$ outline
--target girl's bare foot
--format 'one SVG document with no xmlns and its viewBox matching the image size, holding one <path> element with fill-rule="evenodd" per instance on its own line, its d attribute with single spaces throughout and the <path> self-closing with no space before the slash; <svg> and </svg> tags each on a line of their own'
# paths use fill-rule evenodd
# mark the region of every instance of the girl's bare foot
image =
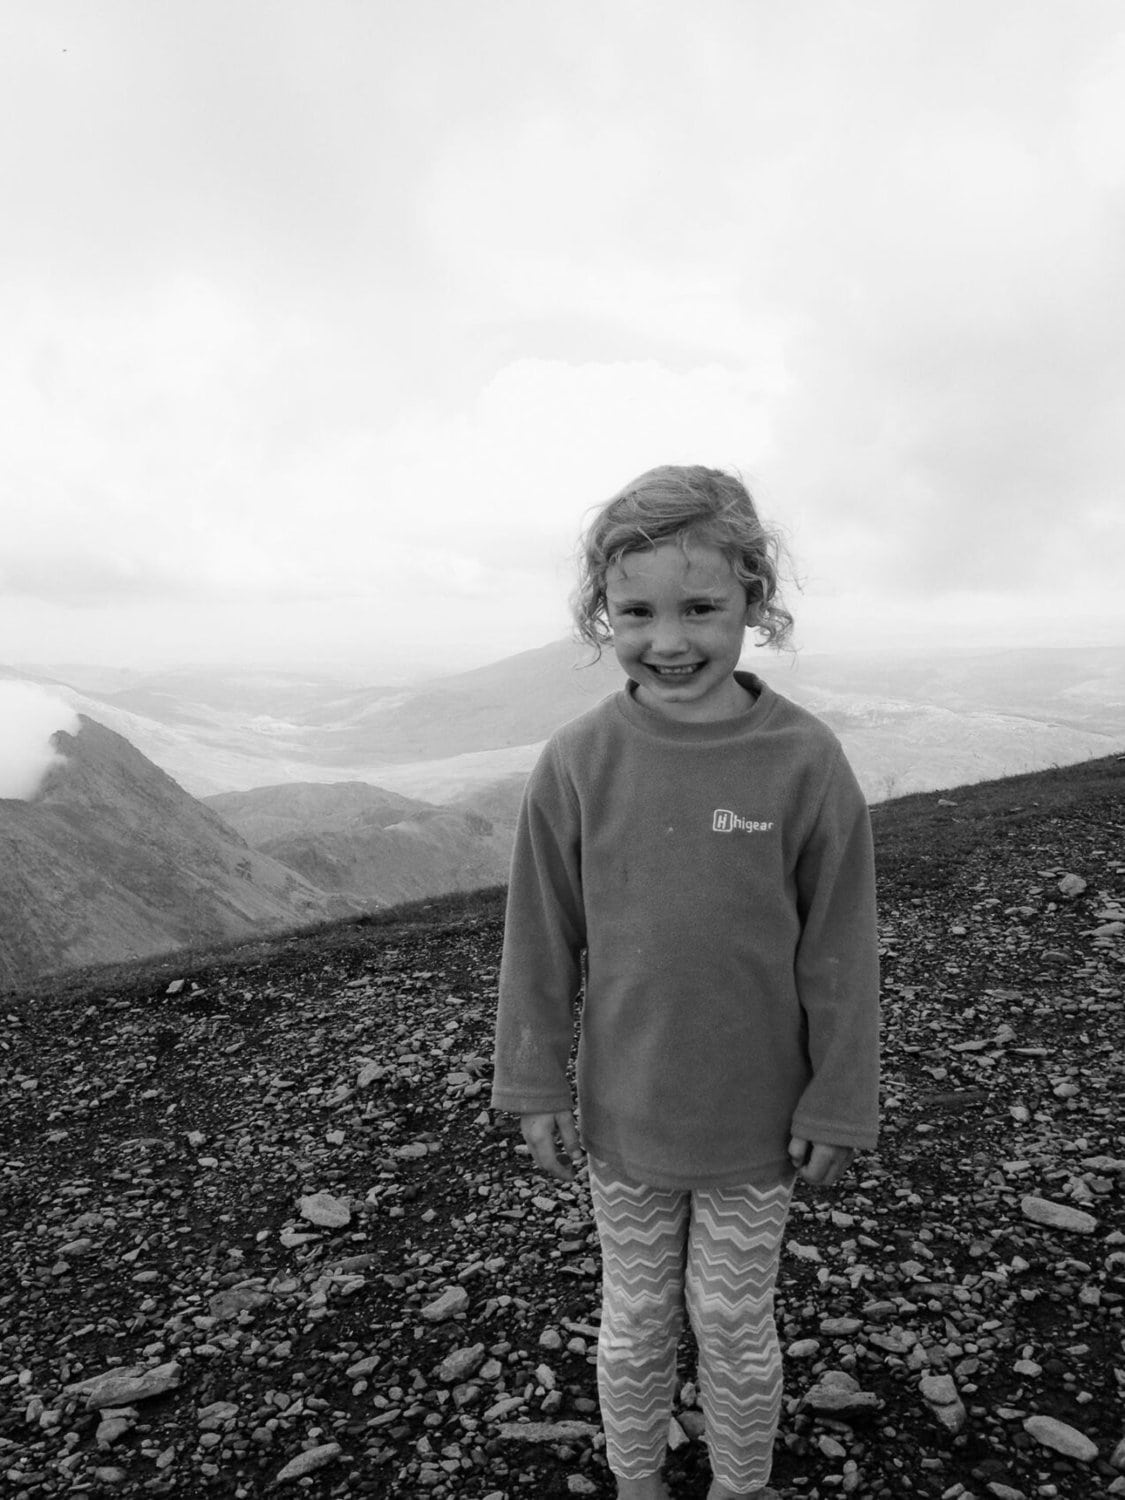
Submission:
<svg viewBox="0 0 1125 1500">
<path fill-rule="evenodd" d="M 671 1500 L 661 1473 L 658 1471 L 640 1479 L 629 1479 L 617 1478 L 618 1500 Z"/>
</svg>

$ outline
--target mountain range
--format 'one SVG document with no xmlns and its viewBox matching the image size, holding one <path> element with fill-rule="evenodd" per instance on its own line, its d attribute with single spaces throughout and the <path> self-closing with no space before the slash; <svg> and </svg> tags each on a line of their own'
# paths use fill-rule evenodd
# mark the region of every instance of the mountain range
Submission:
<svg viewBox="0 0 1125 1500">
<path fill-rule="evenodd" d="M 23 677 L 50 687 L 82 716 L 80 734 L 55 736 L 65 758 L 29 803 L 0 800 L 0 983 L 17 983 L 38 973 L 306 923 L 435 894 L 497 884 L 505 879 L 514 822 L 526 773 L 553 729 L 620 687 L 624 680 L 611 651 L 595 662 L 589 650 L 562 640 L 467 673 L 403 686 L 371 686 L 312 674 L 184 669 L 141 674 L 102 668 L 0 668 L 0 676 Z M 839 735 L 871 802 L 1105 756 L 1125 746 L 1125 649 L 1059 650 L 874 657 L 753 655 L 743 664 L 827 721 Z"/>
<path fill-rule="evenodd" d="M 283 783 L 362 781 L 433 803 L 446 803 L 530 768 L 543 741 L 561 724 L 622 685 L 624 678 L 611 651 L 595 662 L 589 649 L 563 639 L 469 672 L 409 685 L 373 686 L 305 673 L 179 669 L 126 676 L 99 668 L 24 669 L 19 675 L 50 683 L 77 709 L 122 734 L 196 797 Z M 868 655 L 749 654 L 743 664 L 835 727 L 870 799 L 993 778 L 1110 753 L 1125 743 L 1125 648 L 1059 649 Z"/>
</svg>

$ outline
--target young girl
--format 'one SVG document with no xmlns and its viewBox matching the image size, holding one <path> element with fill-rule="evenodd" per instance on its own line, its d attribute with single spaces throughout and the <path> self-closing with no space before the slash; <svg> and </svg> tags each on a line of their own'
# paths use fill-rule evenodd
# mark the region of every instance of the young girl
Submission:
<svg viewBox="0 0 1125 1500">
<path fill-rule="evenodd" d="M 829 1187 L 877 1136 L 878 972 L 872 845 L 866 803 L 831 731 L 738 665 L 748 627 L 778 645 L 793 625 L 777 596 L 776 545 L 739 480 L 706 467 L 660 467 L 642 475 L 599 510 L 585 536 L 575 613 L 580 635 L 599 649 L 608 639 L 630 682 L 568 725 L 550 739 L 527 785 L 514 848 L 500 984 L 492 1107 L 520 1113 L 522 1133 L 539 1167 L 565 1181 L 585 1153 L 604 1269 L 597 1377 L 608 1458 L 622 1500 L 657 1500 L 685 1306 L 698 1341 L 700 1391 L 713 1476 L 709 1500 L 765 1494 L 781 1400 L 781 1361 L 773 1315 L 773 1286 L 794 1176 Z M 577 1070 L 579 1136 L 566 1074 L 586 956 Z"/>
</svg>

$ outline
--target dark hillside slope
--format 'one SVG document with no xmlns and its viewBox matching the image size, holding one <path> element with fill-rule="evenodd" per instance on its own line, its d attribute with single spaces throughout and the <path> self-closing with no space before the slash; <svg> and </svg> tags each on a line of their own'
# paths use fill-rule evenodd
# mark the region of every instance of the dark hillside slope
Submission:
<svg viewBox="0 0 1125 1500">
<path fill-rule="evenodd" d="M 62 755 L 33 801 L 0 799 L 0 987 L 17 985 L 45 972 L 77 965 L 164 952 L 183 944 L 234 939 L 261 930 L 279 931 L 358 909 L 358 904 L 324 894 L 291 870 L 252 849 L 213 812 L 201 805 L 122 737 L 82 715 L 79 734 L 57 733 L 53 742 Z"/>
<path fill-rule="evenodd" d="M 533 1173 L 513 1122 L 486 1109 L 504 893 L 494 890 L 196 956 L 75 975 L 7 998 L 0 1042 L 0 1375 L 10 1399 L 0 1411 L 0 1470 L 17 1500 L 73 1493 L 243 1497 L 269 1494 L 294 1460 L 309 1467 L 304 1494 L 469 1500 L 611 1496 L 595 1396 L 600 1260 L 585 1177 L 566 1187 Z M 1125 762 L 1112 760 L 884 804 L 876 814 L 884 974 L 884 1127 L 880 1143 L 830 1195 L 797 1188 L 783 1255 L 777 1302 L 787 1385 L 773 1481 L 786 1500 L 1089 1497 L 1122 1492 L 1120 1372 L 1125 1313 L 1125 1152 L 1122 1148 Z M 691 1334 L 684 1333 L 669 1481 L 674 1500 L 701 1500 L 707 1481 Z M 93 1387 L 87 1383 L 121 1367 L 148 1372 L 151 1386 Z M 849 1405 L 823 1408 L 824 1377 L 852 1390 Z"/>
</svg>

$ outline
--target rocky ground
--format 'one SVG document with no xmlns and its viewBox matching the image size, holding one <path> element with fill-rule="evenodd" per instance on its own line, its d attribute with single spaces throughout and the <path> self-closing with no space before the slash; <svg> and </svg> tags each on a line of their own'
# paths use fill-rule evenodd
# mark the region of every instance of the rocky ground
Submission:
<svg viewBox="0 0 1125 1500">
<path fill-rule="evenodd" d="M 595 1396 L 600 1261 L 585 1182 L 563 1187 L 534 1174 L 511 1121 L 486 1109 L 501 920 L 495 893 L 375 924 L 356 923 L 278 943 L 89 975 L 0 999 L 0 1473 L 13 1500 L 65 1494 L 256 1496 L 291 1487 L 313 1495 L 479 1497 L 611 1496 Z M 1122 1141 L 1122 962 L 1125 957 L 1125 764 L 1111 761 L 888 804 L 877 810 L 885 984 L 885 1126 L 881 1143 L 835 1192 L 797 1191 L 777 1295 L 788 1387 L 773 1480 L 785 1497 L 1084 1497 L 1125 1494 L 1125 1146 Z M 704 1496 L 708 1476 L 687 1334 L 667 1472 L 677 1500 Z"/>
</svg>

